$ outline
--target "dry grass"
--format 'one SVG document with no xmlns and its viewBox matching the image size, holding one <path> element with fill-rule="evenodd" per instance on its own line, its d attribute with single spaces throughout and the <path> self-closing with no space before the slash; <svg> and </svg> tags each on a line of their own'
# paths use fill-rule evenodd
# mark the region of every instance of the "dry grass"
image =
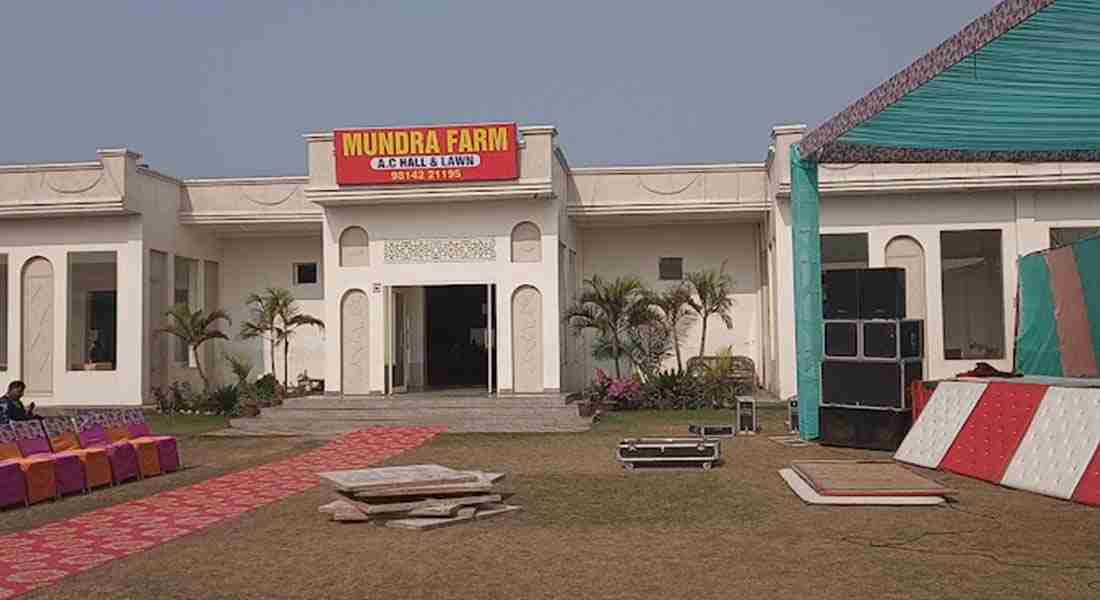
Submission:
<svg viewBox="0 0 1100 600">
<path fill-rule="evenodd" d="M 589 434 L 446 436 L 391 461 L 392 465 L 428 462 L 505 471 L 524 512 L 448 529 L 419 532 L 329 522 L 315 511 L 332 493 L 320 488 L 38 591 L 31 598 L 265 598 L 432 598 L 468 600 L 474 598 L 865 598 L 1098 598 L 1100 569 L 1100 521 L 1097 510 L 938 473 L 928 474 L 959 491 L 954 508 L 806 507 L 787 490 L 775 471 L 797 458 L 881 457 L 885 454 L 815 447 L 787 449 L 764 437 L 782 431 L 780 411 L 769 411 L 764 416 L 765 435 L 724 441 L 725 464 L 711 471 L 681 470 L 627 473 L 613 459 L 613 447 L 621 436 L 639 433 L 682 433 L 702 416 L 691 413 L 613 416 Z"/>
</svg>

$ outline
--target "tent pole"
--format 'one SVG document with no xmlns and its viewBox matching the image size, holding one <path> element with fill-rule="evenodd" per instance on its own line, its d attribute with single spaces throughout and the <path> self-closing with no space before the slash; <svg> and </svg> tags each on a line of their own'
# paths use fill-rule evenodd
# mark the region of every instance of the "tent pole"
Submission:
<svg viewBox="0 0 1100 600">
<path fill-rule="evenodd" d="M 821 361 L 823 342 L 820 236 L 820 203 L 818 181 L 818 166 L 816 161 L 802 160 L 798 146 L 792 146 L 790 154 L 791 162 L 791 199 L 796 347 L 796 371 L 799 408 L 799 431 L 802 439 L 809 440 L 819 438 L 819 408 L 821 397 Z"/>
</svg>

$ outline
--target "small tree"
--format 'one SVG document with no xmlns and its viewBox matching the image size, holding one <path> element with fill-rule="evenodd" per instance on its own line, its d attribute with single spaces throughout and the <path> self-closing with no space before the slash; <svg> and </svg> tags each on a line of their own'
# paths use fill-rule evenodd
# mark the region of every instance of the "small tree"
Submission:
<svg viewBox="0 0 1100 600">
<path fill-rule="evenodd" d="M 246 302 L 251 314 L 251 319 L 242 323 L 239 337 L 246 340 L 260 338 L 269 342 L 271 358 L 271 374 L 275 374 L 275 349 L 279 339 L 276 324 L 280 308 L 279 303 L 284 301 L 282 292 L 288 292 L 274 288 L 268 288 L 263 295 L 252 293 L 247 297 Z"/>
<path fill-rule="evenodd" d="M 620 359 L 623 353 L 625 333 L 629 328 L 652 320 L 653 315 L 650 309 L 651 296 L 637 277 L 620 277 L 610 281 L 596 275 L 584 281 L 586 287 L 576 303 L 566 310 L 564 318 L 577 333 L 590 329 L 595 331 L 598 336 L 610 343 L 610 356 L 614 359 L 616 379 L 622 378 Z"/>
<path fill-rule="evenodd" d="M 731 296 L 733 289 L 733 280 L 725 271 L 726 262 L 724 260 L 719 270 L 709 269 L 688 273 L 686 277 L 694 292 L 694 296 L 688 300 L 688 305 L 701 320 L 701 340 L 699 352 L 701 358 L 705 354 L 708 318 L 715 315 L 719 316 L 728 329 L 732 329 L 733 321 L 730 313 L 733 303 Z"/>
<path fill-rule="evenodd" d="M 185 304 L 176 304 L 165 314 L 169 319 L 169 323 L 156 331 L 175 336 L 184 343 L 195 358 L 197 369 L 204 386 L 204 391 L 209 392 L 209 381 L 205 373 L 198 350 L 206 342 L 215 339 L 229 340 L 227 335 L 216 328 L 218 321 L 224 320 L 227 324 L 231 324 L 231 319 L 222 309 L 216 309 L 206 314 L 202 309 L 193 311 Z"/>
<path fill-rule="evenodd" d="M 653 296 L 652 305 L 660 310 L 660 321 L 668 332 L 676 357 L 678 369 L 683 371 L 683 366 L 681 350 L 681 341 L 687 329 L 693 321 L 695 316 L 689 304 L 692 298 L 691 289 L 684 282 L 680 282 Z"/>
<path fill-rule="evenodd" d="M 277 304 L 277 326 L 276 330 L 279 341 L 282 343 L 284 352 L 284 389 L 289 389 L 288 368 L 288 361 L 290 342 L 299 327 L 306 326 L 312 326 L 324 331 L 324 324 L 322 320 L 307 314 L 303 314 L 293 296 L 286 290 L 278 290 L 286 293 Z"/>
</svg>

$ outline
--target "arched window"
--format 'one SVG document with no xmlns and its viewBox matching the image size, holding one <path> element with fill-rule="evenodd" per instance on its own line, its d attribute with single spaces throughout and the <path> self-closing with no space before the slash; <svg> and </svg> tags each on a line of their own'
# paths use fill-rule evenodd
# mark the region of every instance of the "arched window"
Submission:
<svg viewBox="0 0 1100 600">
<path fill-rule="evenodd" d="M 531 262 L 541 262 L 542 257 L 541 244 L 541 232 L 538 226 L 530 222 L 522 222 L 514 227 L 511 236 L 511 260 L 516 263 Z"/>
<path fill-rule="evenodd" d="M 369 266 L 369 240 L 367 232 L 361 227 L 353 226 L 344 230 L 339 239 L 340 253 L 340 266 L 346 267 Z"/>
</svg>

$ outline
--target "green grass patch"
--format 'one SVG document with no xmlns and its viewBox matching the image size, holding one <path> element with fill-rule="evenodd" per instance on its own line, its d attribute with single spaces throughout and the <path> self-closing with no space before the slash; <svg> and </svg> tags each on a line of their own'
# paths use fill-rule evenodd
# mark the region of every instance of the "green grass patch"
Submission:
<svg viewBox="0 0 1100 600">
<path fill-rule="evenodd" d="M 203 415 L 181 414 L 169 416 L 161 414 L 151 414 L 146 416 L 146 420 L 153 432 L 159 435 L 185 436 L 196 435 L 228 427 L 228 418 L 220 415 Z"/>
</svg>

